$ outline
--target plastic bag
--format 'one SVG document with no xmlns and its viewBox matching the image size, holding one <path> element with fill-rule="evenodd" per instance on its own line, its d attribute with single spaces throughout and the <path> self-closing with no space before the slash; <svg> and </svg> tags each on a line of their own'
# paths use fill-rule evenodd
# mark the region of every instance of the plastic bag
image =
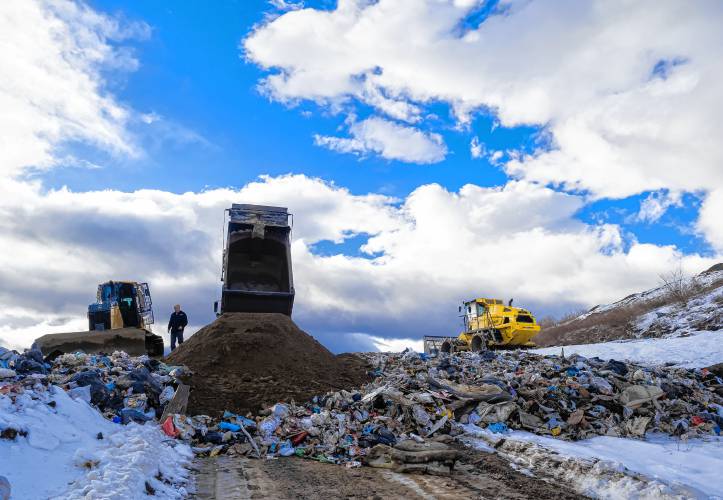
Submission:
<svg viewBox="0 0 723 500">
<path fill-rule="evenodd" d="M 506 424 L 501 422 L 493 422 L 495 423 L 490 423 L 487 428 L 489 430 L 494 433 L 503 433 L 508 431 L 508 428 Z"/>
<path fill-rule="evenodd" d="M 218 428 L 225 431 L 238 432 L 241 430 L 241 426 L 239 425 L 227 422 L 221 422 L 218 424 Z"/>
<path fill-rule="evenodd" d="M 295 450 L 290 441 L 288 440 L 282 442 L 279 448 L 279 455 L 286 457 L 290 456 L 294 454 Z"/>
<path fill-rule="evenodd" d="M 159 396 L 159 401 L 161 405 L 165 404 L 166 403 L 172 399 L 175 393 L 174 387 L 170 386 L 166 386 L 163 390 Z"/>
<path fill-rule="evenodd" d="M 71 398 L 75 400 L 82 400 L 90 404 L 91 400 L 91 386 L 89 385 L 80 387 L 76 387 L 72 389 L 68 392 Z"/>
<path fill-rule="evenodd" d="M 279 426 L 280 422 L 278 418 L 274 416 L 265 419 L 260 423 L 259 427 L 259 431 L 263 437 L 267 437 L 271 436 L 276 430 Z"/>
<path fill-rule="evenodd" d="M 180 431 L 176 428 L 173 422 L 173 416 L 168 416 L 165 421 L 161 426 L 161 428 L 165 434 L 171 437 L 176 438 L 180 435 Z"/>
</svg>

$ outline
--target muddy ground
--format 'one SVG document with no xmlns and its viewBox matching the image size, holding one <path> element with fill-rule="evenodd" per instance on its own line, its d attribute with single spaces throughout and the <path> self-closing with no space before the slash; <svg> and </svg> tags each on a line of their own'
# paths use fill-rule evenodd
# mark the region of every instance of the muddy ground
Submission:
<svg viewBox="0 0 723 500">
<path fill-rule="evenodd" d="M 353 499 L 469 499 L 473 498 L 496 499 L 551 499 L 560 500 L 584 498 L 561 484 L 552 484 L 516 471 L 503 459 L 496 455 L 467 451 L 451 477 L 396 473 L 386 470 L 367 467 L 352 469 L 293 457 L 270 460 L 259 460 L 227 456 L 199 459 L 196 463 L 196 498 L 201 499 L 292 499 L 344 498 Z"/>
</svg>

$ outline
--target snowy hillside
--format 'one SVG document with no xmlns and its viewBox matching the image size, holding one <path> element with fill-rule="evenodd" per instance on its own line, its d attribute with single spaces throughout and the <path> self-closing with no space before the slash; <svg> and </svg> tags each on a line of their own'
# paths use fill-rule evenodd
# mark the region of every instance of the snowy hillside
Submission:
<svg viewBox="0 0 723 500">
<path fill-rule="evenodd" d="M 702 331 L 713 332 L 723 330 L 723 265 L 719 264 L 692 278 L 683 279 L 646 291 L 630 295 L 614 303 L 594 307 L 589 311 L 568 321 L 544 329 L 535 341 L 541 346 L 569 345 L 595 343 L 625 339 L 660 338 L 672 338 L 691 335 Z"/>
<path fill-rule="evenodd" d="M 723 329 L 723 282 L 719 286 L 701 294 L 688 301 L 687 305 L 676 303 L 658 307 L 637 318 L 632 326 L 632 330 L 636 337 L 675 337 L 682 336 L 699 331 L 718 331 Z M 723 280 L 723 273 L 719 274 Z"/>
<path fill-rule="evenodd" d="M 671 290 L 664 284 L 655 288 L 630 295 L 620 300 L 610 304 L 596 306 L 586 313 L 576 319 L 583 319 L 591 314 L 600 313 L 629 306 L 647 303 L 653 303 L 658 300 L 665 300 Z M 693 284 L 703 289 L 713 286 L 718 286 L 723 285 L 723 262 L 691 278 Z"/>
</svg>

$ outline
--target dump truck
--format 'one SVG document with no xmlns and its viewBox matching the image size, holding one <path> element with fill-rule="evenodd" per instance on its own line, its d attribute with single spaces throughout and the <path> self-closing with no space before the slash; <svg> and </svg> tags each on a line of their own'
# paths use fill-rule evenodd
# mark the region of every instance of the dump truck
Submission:
<svg viewBox="0 0 723 500">
<path fill-rule="evenodd" d="M 512 307 L 511 300 L 506 306 L 501 299 L 478 298 L 473 300 L 463 302 L 459 309 L 462 314 L 464 329 L 457 337 L 443 336 L 424 336 L 424 349 L 426 353 L 440 352 L 447 353 L 466 351 L 478 352 L 490 349 L 503 349 L 528 348 L 536 346 L 531 340 L 539 333 L 540 328 L 531 312 L 523 308 Z"/>
<path fill-rule="evenodd" d="M 47 334 L 35 340 L 34 346 L 40 349 L 44 356 L 54 358 L 59 354 L 80 351 L 87 353 L 111 353 L 116 350 L 124 351 L 135 356 L 146 354 L 153 356 L 162 356 L 164 347 L 162 337 L 152 333 L 151 326 L 154 322 L 149 284 L 130 281 L 108 281 L 97 286 L 96 302 L 88 306 L 88 331 Z"/>
<path fill-rule="evenodd" d="M 221 276 L 222 285 L 220 307 L 218 301 L 214 305 L 214 311 L 218 314 L 229 312 L 281 313 L 291 316 L 295 294 L 293 283 L 290 248 L 290 238 L 291 228 L 289 221 L 291 215 L 285 207 L 243 204 L 234 204 L 226 210 L 227 218 Z"/>
</svg>

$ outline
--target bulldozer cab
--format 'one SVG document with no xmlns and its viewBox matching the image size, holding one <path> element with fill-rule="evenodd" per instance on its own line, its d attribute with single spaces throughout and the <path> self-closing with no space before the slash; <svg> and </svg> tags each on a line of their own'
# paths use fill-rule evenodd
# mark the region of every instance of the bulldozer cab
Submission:
<svg viewBox="0 0 723 500">
<path fill-rule="evenodd" d="M 88 310 L 89 330 L 112 330 L 130 327 L 149 329 L 154 320 L 152 309 L 152 303 L 148 283 L 109 281 L 98 286 L 96 303 L 90 304 Z"/>
</svg>

